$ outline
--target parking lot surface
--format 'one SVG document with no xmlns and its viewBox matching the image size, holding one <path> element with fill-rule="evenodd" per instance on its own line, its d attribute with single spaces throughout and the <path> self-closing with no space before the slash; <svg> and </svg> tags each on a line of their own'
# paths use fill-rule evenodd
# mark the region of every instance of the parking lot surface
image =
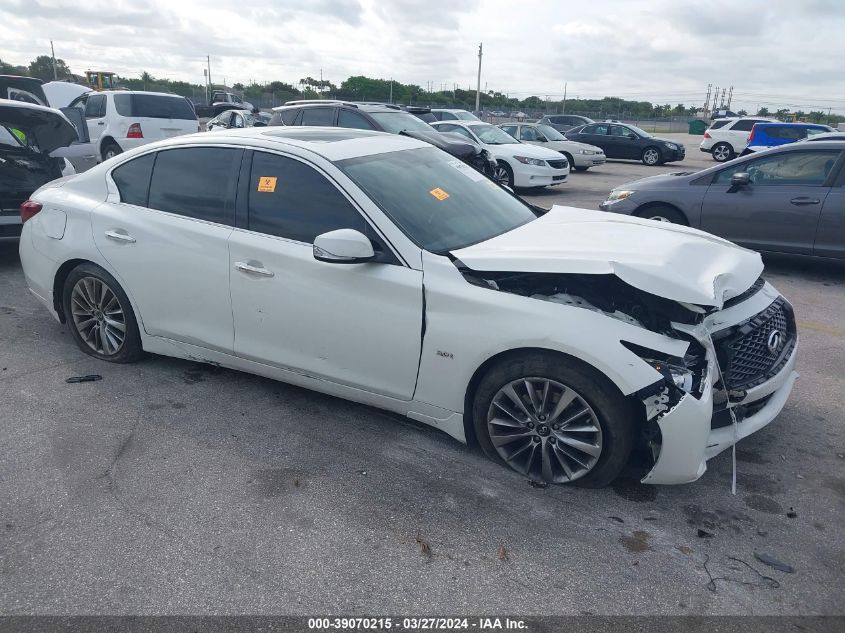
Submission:
<svg viewBox="0 0 845 633">
<path fill-rule="evenodd" d="M 386 413 L 255 376 L 165 357 L 150 357 L 134 365 L 110 365 L 81 354 L 68 333 L 27 293 L 15 245 L 0 244 L 0 514 L 0 609 L 6 614 L 439 614 L 462 613 L 541 614 L 841 614 L 845 563 L 845 432 L 845 267 L 767 257 L 767 276 L 795 305 L 801 338 L 798 365 L 801 378 L 780 418 L 742 443 L 737 452 L 737 496 L 731 496 L 731 453 L 716 457 L 698 483 L 671 487 L 642 486 L 629 476 L 604 491 L 559 487 L 540 488 L 434 430 Z M 594 208 L 612 187 L 644 175 L 716 164 L 696 148 L 699 138 L 668 134 L 687 143 L 686 161 L 652 169 L 633 162 L 615 162 L 571 176 L 566 186 L 526 196 L 547 207 L 555 203 Z M 781 572 L 755 559 L 755 552 L 793 566 L 794 573 Z M 100 373 L 102 381 L 68 385 L 67 377 Z"/>
</svg>

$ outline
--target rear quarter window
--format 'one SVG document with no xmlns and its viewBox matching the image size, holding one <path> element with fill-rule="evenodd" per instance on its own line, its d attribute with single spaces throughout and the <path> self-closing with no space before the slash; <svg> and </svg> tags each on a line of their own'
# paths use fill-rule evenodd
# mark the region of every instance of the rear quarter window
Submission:
<svg viewBox="0 0 845 633">
<path fill-rule="evenodd" d="M 196 120 L 197 116 L 192 106 L 185 98 L 176 96 L 131 94 L 114 94 L 114 101 L 115 107 L 119 115 L 127 117 L 173 119 L 186 120 Z"/>
<path fill-rule="evenodd" d="M 150 153 L 120 165 L 112 171 L 111 176 L 119 191 L 121 202 L 138 206 L 147 206 L 150 182 L 156 154 Z"/>
<path fill-rule="evenodd" d="M 714 122 L 713 122 L 709 128 L 709 130 L 714 130 L 722 128 L 726 126 L 729 122 L 728 120 L 718 120 Z"/>
</svg>

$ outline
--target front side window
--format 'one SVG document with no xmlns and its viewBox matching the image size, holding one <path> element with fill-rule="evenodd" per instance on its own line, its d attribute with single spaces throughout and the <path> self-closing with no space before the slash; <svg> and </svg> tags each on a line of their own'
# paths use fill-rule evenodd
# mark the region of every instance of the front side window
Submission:
<svg viewBox="0 0 845 633">
<path fill-rule="evenodd" d="M 323 233 L 337 229 L 350 228 L 366 233 L 367 227 L 363 217 L 333 183 L 311 166 L 292 158 L 257 151 L 253 156 L 249 194 L 249 230 L 312 244 L 315 237 Z"/>
<path fill-rule="evenodd" d="M 231 225 L 234 206 L 235 186 L 243 150 L 233 148 L 197 147 L 164 150 L 157 153 L 150 186 L 148 207 L 196 219 Z"/>
<path fill-rule="evenodd" d="M 606 135 L 608 130 L 608 126 L 603 124 L 597 124 L 593 125 L 589 125 L 582 129 L 580 133 L 582 134 L 599 135 Z"/>
<path fill-rule="evenodd" d="M 114 169 L 110 175 L 117 186 L 120 196 L 121 202 L 138 206 L 147 206 L 150 183 L 156 153 L 150 153 L 122 164 Z"/>
<path fill-rule="evenodd" d="M 420 148 L 354 158 L 336 162 L 337 166 L 359 186 L 410 239 L 422 248 L 436 253 L 454 250 L 492 238 L 537 218 L 530 207 L 460 161 L 435 148 Z"/>
<path fill-rule="evenodd" d="M 535 128 L 528 126 L 522 126 L 520 132 L 520 139 L 524 141 L 539 141 L 546 140 L 538 132 Z"/>
<path fill-rule="evenodd" d="M 517 126 L 511 125 L 505 125 L 501 126 L 502 131 L 503 130 L 507 133 L 515 138 L 516 138 L 518 133 L 517 130 L 518 130 Z"/>
<path fill-rule="evenodd" d="M 358 113 L 344 109 L 340 109 L 338 116 L 338 125 L 339 127 L 356 129 L 373 130 L 373 127 L 365 117 Z"/>
<path fill-rule="evenodd" d="M 823 185 L 840 155 L 838 150 L 786 152 L 759 158 L 720 171 L 714 179 L 714 184 L 729 184 L 733 173 L 747 172 L 750 176 L 750 183 L 756 186 L 769 186 L 802 185 L 819 186 Z"/>
</svg>

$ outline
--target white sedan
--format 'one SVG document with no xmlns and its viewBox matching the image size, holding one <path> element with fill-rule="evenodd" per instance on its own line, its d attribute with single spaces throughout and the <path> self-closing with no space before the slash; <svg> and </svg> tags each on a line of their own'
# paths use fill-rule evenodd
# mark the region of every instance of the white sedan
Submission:
<svg viewBox="0 0 845 633">
<path fill-rule="evenodd" d="M 599 147 L 566 139 L 561 133 L 550 125 L 533 123 L 505 123 L 498 126 L 510 135 L 524 143 L 538 145 L 558 152 L 566 157 L 572 170 L 585 171 L 594 166 L 602 165 L 607 161 L 603 150 Z"/>
<path fill-rule="evenodd" d="M 500 183 L 513 188 L 542 187 L 564 183 L 570 171 L 569 161 L 556 151 L 520 142 L 497 127 L 487 123 L 475 121 L 445 121 L 431 123 L 432 127 L 441 132 L 448 132 L 461 135 L 480 145 L 494 156 L 499 167 L 493 177 Z"/>
<path fill-rule="evenodd" d="M 796 329 L 790 305 L 763 279 L 760 255 L 691 228 L 572 208 L 541 212 L 444 152 L 412 138 L 354 129 L 297 127 L 233 130 L 173 138 L 129 151 L 82 174 L 45 185 L 22 205 L 21 259 L 28 288 L 71 333 L 82 352 L 109 362 L 131 362 L 148 352 L 218 364 L 394 411 L 431 425 L 464 442 L 478 442 L 488 455 L 534 481 L 604 486 L 619 474 L 637 443 L 648 447 L 653 466 L 643 482 L 686 483 L 703 475 L 707 460 L 772 421 L 784 406 L 795 379 Z"/>
</svg>

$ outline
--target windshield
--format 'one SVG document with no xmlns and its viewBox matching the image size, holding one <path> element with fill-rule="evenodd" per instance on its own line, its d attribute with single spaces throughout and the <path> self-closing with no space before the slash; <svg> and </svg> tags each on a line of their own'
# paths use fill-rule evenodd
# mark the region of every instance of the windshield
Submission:
<svg viewBox="0 0 845 633">
<path fill-rule="evenodd" d="M 549 125 L 541 124 L 537 125 L 537 129 L 541 132 L 551 141 L 557 141 L 566 140 L 566 138 L 557 130 Z"/>
<path fill-rule="evenodd" d="M 462 120 L 468 120 L 479 121 L 480 119 L 468 111 L 459 110 L 454 112 L 457 119 Z"/>
<path fill-rule="evenodd" d="M 652 136 L 651 134 L 633 125 L 626 124 L 626 127 L 634 132 L 641 137 L 646 138 L 651 138 Z"/>
<path fill-rule="evenodd" d="M 440 253 L 457 249 L 490 239 L 536 219 L 536 215 L 527 205 L 466 164 L 435 148 L 422 148 L 355 158 L 337 162 L 337 166 L 361 188 L 409 238 L 422 248 L 435 253 Z"/>
<path fill-rule="evenodd" d="M 481 124 L 477 125 L 470 125 L 469 128 L 483 143 L 492 145 L 519 144 L 519 141 L 514 138 L 499 128 L 488 124 Z"/>
<path fill-rule="evenodd" d="M 404 131 L 419 131 L 432 132 L 432 127 L 415 116 L 408 113 L 400 111 L 395 112 L 369 112 L 370 116 L 387 132 L 398 134 Z"/>
</svg>

